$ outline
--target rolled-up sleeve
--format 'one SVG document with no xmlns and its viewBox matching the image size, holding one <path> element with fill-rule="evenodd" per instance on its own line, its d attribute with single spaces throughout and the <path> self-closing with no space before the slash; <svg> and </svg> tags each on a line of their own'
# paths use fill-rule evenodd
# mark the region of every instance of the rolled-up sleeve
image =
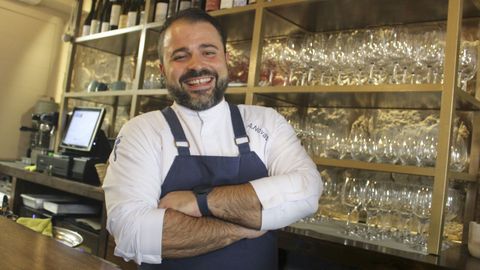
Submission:
<svg viewBox="0 0 480 270">
<path fill-rule="evenodd" d="M 321 178 L 315 163 L 311 159 L 301 145 L 293 129 L 284 118 L 276 113 L 272 113 L 275 123 L 275 131 L 270 135 L 266 150 L 266 160 L 269 176 L 252 181 L 250 181 L 262 205 L 262 230 L 269 230 L 278 229 L 289 225 L 308 215 L 315 213 L 318 207 L 318 201 L 323 189 Z"/>
<path fill-rule="evenodd" d="M 157 208 L 161 185 L 158 155 L 150 149 L 155 148 L 147 137 L 143 130 L 137 127 L 136 122 L 129 122 L 122 129 L 117 139 L 109 160 L 109 164 L 103 186 L 107 213 L 107 229 L 115 238 L 116 246 L 114 254 L 122 257 L 126 260 L 133 260 L 138 264 L 143 262 L 152 263 L 161 263 L 161 250 L 164 210 Z"/>
</svg>

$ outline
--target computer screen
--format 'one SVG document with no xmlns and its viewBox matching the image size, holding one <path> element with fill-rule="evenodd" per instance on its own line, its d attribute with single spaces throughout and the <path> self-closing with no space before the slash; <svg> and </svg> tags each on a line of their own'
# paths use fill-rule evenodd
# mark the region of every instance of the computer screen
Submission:
<svg viewBox="0 0 480 270">
<path fill-rule="evenodd" d="M 97 133 L 102 123 L 105 112 L 105 108 L 92 108 L 74 107 L 69 123 L 62 141 L 60 146 L 63 148 L 89 152 L 90 151 L 94 142 Z"/>
</svg>

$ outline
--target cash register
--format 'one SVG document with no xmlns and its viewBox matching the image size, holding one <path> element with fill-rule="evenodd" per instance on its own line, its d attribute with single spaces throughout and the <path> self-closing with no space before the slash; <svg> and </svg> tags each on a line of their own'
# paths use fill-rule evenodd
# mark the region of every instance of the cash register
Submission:
<svg viewBox="0 0 480 270">
<path fill-rule="evenodd" d="M 62 151 L 58 154 L 48 155 L 50 154 L 40 155 L 37 158 L 37 171 L 46 172 L 69 179 L 95 185 L 99 185 L 100 181 L 95 169 L 95 164 L 106 162 L 111 151 L 111 146 L 104 132 L 100 129 L 105 113 L 105 108 L 89 107 L 75 107 L 73 110 L 69 120 L 60 145 Z"/>
</svg>

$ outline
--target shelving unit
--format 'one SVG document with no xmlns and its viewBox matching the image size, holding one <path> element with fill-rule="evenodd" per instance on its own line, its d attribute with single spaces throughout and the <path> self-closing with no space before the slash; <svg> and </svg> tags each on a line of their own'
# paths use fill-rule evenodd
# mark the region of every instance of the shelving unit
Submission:
<svg viewBox="0 0 480 270">
<path fill-rule="evenodd" d="M 257 104 L 274 107 L 289 106 L 298 107 L 392 109 L 415 110 L 438 110 L 440 114 L 440 128 L 437 165 L 429 168 L 360 162 L 361 161 L 316 158 L 315 162 L 322 167 L 336 167 L 427 176 L 434 177 L 432 211 L 428 247 L 428 253 L 438 255 L 440 251 L 443 227 L 444 204 L 449 181 L 461 180 L 470 183 L 465 210 L 465 224 L 474 218 L 477 198 L 480 136 L 480 101 L 456 87 L 457 62 L 462 19 L 480 18 L 477 0 L 325 0 L 321 1 L 289 0 L 264 1 L 258 0 L 255 4 L 212 12 L 228 30 L 228 42 L 250 42 L 248 80 L 245 87 L 230 87 L 227 91 L 226 99 L 234 103 Z M 262 87 L 258 86 L 263 43 L 265 38 L 278 37 L 298 33 L 326 32 L 392 25 L 416 24 L 443 21 L 447 24 L 445 54 L 444 83 L 415 85 L 405 84 L 394 85 Z M 130 118 L 152 109 L 159 109 L 170 104 L 166 89 L 142 89 L 147 59 L 156 59 L 156 42 L 161 24 L 148 21 L 143 25 L 77 38 L 72 44 L 69 68 L 61 108 L 60 126 L 64 125 L 69 102 L 86 101 L 102 106 L 112 106 L 114 119 L 118 106 L 126 107 Z M 75 53 L 78 46 L 91 48 L 118 56 L 120 60 L 118 75 L 120 81 L 124 57 L 136 56 L 135 74 L 131 88 L 124 91 L 109 91 L 92 93 L 71 91 L 70 85 L 75 61 Z M 453 117 L 456 111 L 466 111 L 474 113 L 469 171 L 465 173 L 450 172 L 448 166 Z M 152 16 L 151 1 L 147 0 L 146 5 L 150 21 Z M 76 29 L 80 29 L 81 13 L 79 9 L 76 20 Z"/>
</svg>

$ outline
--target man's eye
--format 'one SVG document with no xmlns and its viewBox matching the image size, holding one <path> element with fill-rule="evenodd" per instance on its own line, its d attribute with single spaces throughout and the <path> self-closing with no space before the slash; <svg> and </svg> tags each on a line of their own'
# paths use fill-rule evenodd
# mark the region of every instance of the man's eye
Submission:
<svg viewBox="0 0 480 270">
<path fill-rule="evenodd" d="M 204 52 L 204 55 L 207 56 L 212 56 L 216 55 L 216 52 L 212 51 L 208 51 Z"/>
<path fill-rule="evenodd" d="M 175 61 L 179 61 L 185 59 L 186 56 L 184 55 L 176 55 L 171 58 Z"/>
</svg>

